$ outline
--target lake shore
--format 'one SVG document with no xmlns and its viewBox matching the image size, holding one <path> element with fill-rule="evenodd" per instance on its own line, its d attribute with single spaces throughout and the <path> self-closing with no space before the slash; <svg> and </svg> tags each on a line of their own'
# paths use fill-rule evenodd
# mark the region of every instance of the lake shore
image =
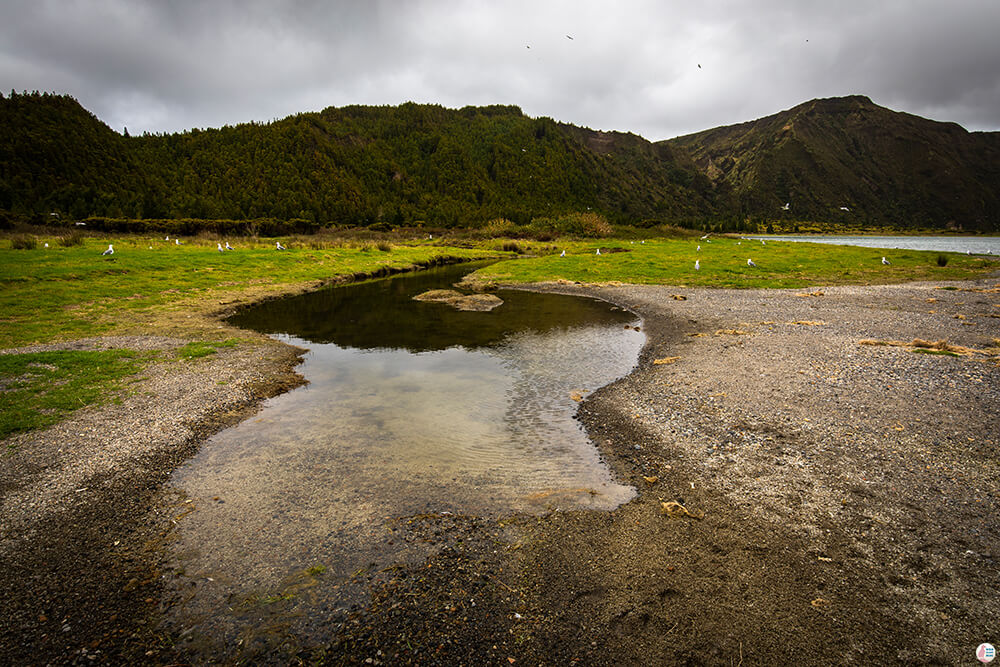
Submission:
<svg viewBox="0 0 1000 667">
<path fill-rule="evenodd" d="M 362 608 L 329 613 L 330 644 L 302 646 L 293 637 L 241 648 L 218 658 L 438 664 L 501 662 L 620 664 L 830 663 L 967 662 L 1000 618 L 998 439 L 1000 435 L 1000 367 L 993 346 L 1000 337 L 1000 295 L 994 278 L 977 281 L 800 290 L 724 290 L 643 286 L 538 285 L 537 289 L 601 297 L 641 314 L 648 340 L 635 372 L 587 397 L 578 415 L 616 475 L 639 489 L 638 498 L 612 512 L 554 511 L 548 515 L 495 518 L 432 515 L 397 519 L 402 534 L 435 545 L 435 554 L 419 566 L 366 574 L 372 600 Z M 15 451 L 0 460 L 0 555 L 4 563 L 0 652 L 30 662 L 173 662 L 187 657 L 177 637 L 163 636 L 156 624 L 164 604 L 160 554 L 174 524 L 189 510 L 183 498 L 164 497 L 162 481 L 210 434 L 251 414 L 261 400 L 299 382 L 293 370 L 300 351 L 276 342 L 259 339 L 194 363 L 153 368 L 121 404 L 86 410 L 50 430 L 18 437 Z M 860 340 L 911 342 L 918 338 L 983 351 L 957 356 L 914 352 L 912 347 L 861 345 Z M 85 345 L 176 346 L 181 341 L 95 340 Z"/>
</svg>

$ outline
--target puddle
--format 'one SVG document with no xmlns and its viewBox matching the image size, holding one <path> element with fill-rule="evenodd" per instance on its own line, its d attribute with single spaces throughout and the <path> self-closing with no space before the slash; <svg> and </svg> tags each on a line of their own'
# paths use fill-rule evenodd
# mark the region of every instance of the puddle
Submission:
<svg viewBox="0 0 1000 667">
<path fill-rule="evenodd" d="M 267 402 L 258 415 L 211 438 L 189 462 L 175 472 L 172 483 L 187 495 L 194 510 L 179 523 L 171 581 L 176 600 L 167 623 L 170 634 L 183 635 L 190 651 L 208 661 L 246 654 L 246 646 L 293 636 L 298 643 L 323 642 L 330 618 L 365 600 L 365 573 L 422 561 L 435 546 L 406 540 L 390 524 L 392 518 L 427 513 L 493 515 L 575 508 L 611 509 L 633 497 L 634 489 L 616 483 L 574 416 L 578 397 L 626 374 L 635 364 L 645 336 L 626 325 L 639 324 L 631 314 L 597 300 L 506 290 L 498 293 L 505 303 L 491 312 L 459 312 L 444 304 L 411 301 L 413 296 L 430 288 L 448 287 L 471 269 L 467 264 L 338 288 L 260 305 L 234 318 L 234 322 L 309 349 L 299 370 L 310 383 Z"/>
</svg>

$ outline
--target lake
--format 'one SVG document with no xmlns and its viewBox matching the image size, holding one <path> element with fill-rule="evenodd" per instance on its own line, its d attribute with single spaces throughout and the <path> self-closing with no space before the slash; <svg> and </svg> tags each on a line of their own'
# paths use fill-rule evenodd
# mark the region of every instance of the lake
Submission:
<svg viewBox="0 0 1000 667">
<path fill-rule="evenodd" d="M 299 369 L 309 384 L 269 400 L 257 415 L 212 437 L 173 477 L 173 485 L 194 510 L 179 522 L 169 578 L 175 601 L 166 625 L 171 634 L 183 635 L 190 651 L 210 661 L 294 628 L 295 637 L 323 641 L 326 615 L 362 602 L 367 591 L 358 573 L 421 562 L 435 547 L 393 538 L 392 519 L 428 513 L 484 516 L 578 508 L 609 510 L 634 497 L 634 488 L 617 484 L 574 415 L 580 398 L 631 371 L 644 341 L 635 315 L 598 300 L 514 290 L 498 292 L 505 303 L 491 312 L 460 312 L 444 304 L 413 301 L 413 296 L 431 288 L 449 287 L 474 267 L 459 265 L 332 289 L 261 304 L 238 315 L 232 322 L 309 349 Z"/>
<path fill-rule="evenodd" d="M 769 241 L 788 241 L 821 243 L 892 249 L 901 249 L 979 254 L 990 254 L 1000 256 L 1000 237 L 994 236 L 861 236 L 839 235 L 769 235 L 765 236 L 752 236 L 747 238 L 762 239 Z"/>
</svg>

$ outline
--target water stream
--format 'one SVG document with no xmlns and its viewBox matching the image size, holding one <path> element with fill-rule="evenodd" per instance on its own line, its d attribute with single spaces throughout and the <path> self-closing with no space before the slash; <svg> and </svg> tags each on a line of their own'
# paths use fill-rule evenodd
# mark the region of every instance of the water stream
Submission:
<svg viewBox="0 0 1000 667">
<path fill-rule="evenodd" d="M 179 524 L 171 582 L 176 600 L 167 626 L 207 655 L 231 654 L 242 641 L 277 631 L 322 641 L 324 615 L 362 601 L 365 593 L 357 573 L 425 559 L 433 546 L 394 539 L 390 520 L 422 513 L 494 515 L 571 508 L 611 509 L 633 497 L 634 489 L 616 483 L 574 416 L 579 397 L 630 372 L 644 340 L 634 315 L 598 300 L 509 290 L 498 293 L 505 303 L 491 312 L 460 312 L 444 304 L 413 301 L 411 297 L 430 288 L 448 287 L 472 268 L 458 266 L 327 290 L 259 305 L 233 318 L 237 325 L 262 331 L 309 350 L 299 370 L 310 383 L 267 402 L 258 415 L 211 438 L 189 462 L 175 472 L 172 483 L 185 494 L 191 511 Z"/>
</svg>

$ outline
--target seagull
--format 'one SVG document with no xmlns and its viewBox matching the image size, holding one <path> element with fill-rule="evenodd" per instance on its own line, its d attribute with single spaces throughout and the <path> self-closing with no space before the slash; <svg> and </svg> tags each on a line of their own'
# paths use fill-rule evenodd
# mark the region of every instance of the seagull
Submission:
<svg viewBox="0 0 1000 667">
<path fill-rule="evenodd" d="M 705 240 L 709 238 L 710 233 L 708 233 L 704 235 L 699 239 L 701 240 Z"/>
<path fill-rule="evenodd" d="M 883 256 L 881 259 L 882 264 L 885 265 L 889 265 L 891 264 L 889 260 L 887 260 L 887 258 Z"/>
<path fill-rule="evenodd" d="M 167 235 L 164 240 L 167 241 L 169 241 L 170 240 L 169 235 Z"/>
<path fill-rule="evenodd" d="M 281 241 L 276 241 L 276 249 L 279 250 L 286 250 L 286 247 L 283 246 L 280 242 Z"/>
<path fill-rule="evenodd" d="M 217 246 L 218 252 L 222 253 L 226 252 L 225 251 L 222 246 L 221 243 L 217 243 Z"/>
<path fill-rule="evenodd" d="M 109 247 L 102 254 L 102 256 L 110 255 L 114 254 L 113 245 L 109 244 Z"/>
<path fill-rule="evenodd" d="M 643 244 L 646 242 L 643 240 L 642 239 L 641 244 Z"/>
<path fill-rule="evenodd" d="M 760 239 L 761 243 L 761 244 L 766 246 L 765 240 L 764 239 Z"/>
<path fill-rule="evenodd" d="M 789 210 L 790 206 L 790 202 L 786 202 L 781 208 L 786 211 Z"/>
<path fill-rule="evenodd" d="M 575 39 L 572 36 L 568 35 L 566 35 L 567 39 L 571 40 Z"/>
<path fill-rule="evenodd" d="M 560 255 L 560 257 L 564 257 L 566 256 L 566 252 L 567 251 L 563 250 Z"/>
<path fill-rule="evenodd" d="M 849 212 L 850 211 L 849 207 L 844 206 L 840 206 L 842 207 L 839 207 L 841 211 L 845 211 Z"/>
<path fill-rule="evenodd" d="M 695 270 L 700 270 L 700 260 L 696 260 L 695 265 Z"/>
<path fill-rule="evenodd" d="M 596 251 L 596 255 L 600 255 L 601 254 L 600 249 L 599 247 Z"/>
<path fill-rule="evenodd" d="M 701 63 L 697 64 L 697 67 L 700 69 L 703 67 L 699 64 Z"/>
<path fill-rule="evenodd" d="M 741 246 L 741 241 L 738 241 L 737 244 L 739 246 Z"/>
<path fill-rule="evenodd" d="M 235 248 L 231 247 L 227 240 L 225 244 L 225 249 L 228 250 L 235 250 Z"/>
<path fill-rule="evenodd" d="M 753 262 L 753 260 L 748 258 L 747 263 L 748 266 L 750 267 L 754 267 L 758 266 Z"/>
<path fill-rule="evenodd" d="M 179 238 L 175 238 L 174 241 L 175 241 L 175 245 L 181 245 Z"/>
<path fill-rule="evenodd" d="M 50 245 L 46 242 L 44 245 L 45 248 L 48 248 L 49 246 Z"/>
<path fill-rule="evenodd" d="M 699 245 L 698 245 L 696 250 L 699 251 L 701 250 L 701 246 Z"/>
</svg>

